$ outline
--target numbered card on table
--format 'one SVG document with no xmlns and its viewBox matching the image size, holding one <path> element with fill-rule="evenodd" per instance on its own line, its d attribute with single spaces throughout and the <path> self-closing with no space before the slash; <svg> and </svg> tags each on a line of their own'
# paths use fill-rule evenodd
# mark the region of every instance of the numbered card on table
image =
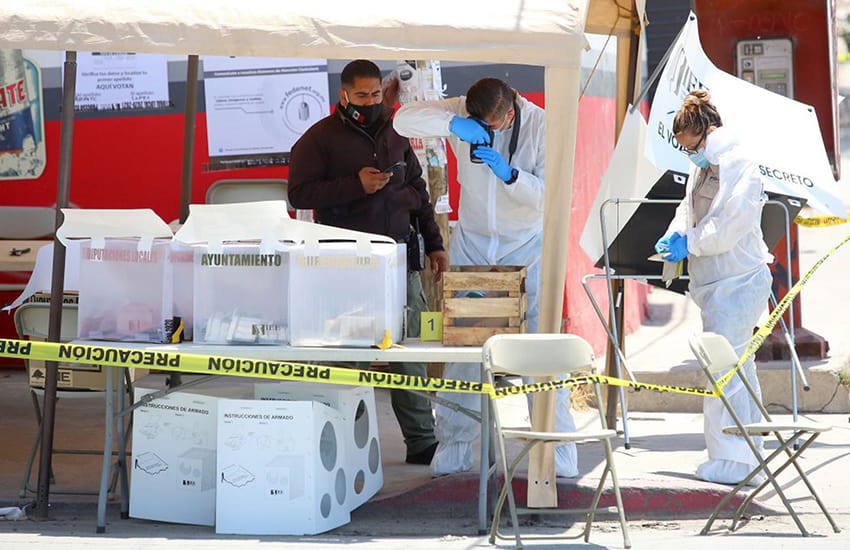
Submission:
<svg viewBox="0 0 850 550">
<path fill-rule="evenodd" d="M 423 311 L 421 314 L 421 322 L 420 337 L 421 341 L 442 341 L 442 312 L 435 312 Z"/>
</svg>

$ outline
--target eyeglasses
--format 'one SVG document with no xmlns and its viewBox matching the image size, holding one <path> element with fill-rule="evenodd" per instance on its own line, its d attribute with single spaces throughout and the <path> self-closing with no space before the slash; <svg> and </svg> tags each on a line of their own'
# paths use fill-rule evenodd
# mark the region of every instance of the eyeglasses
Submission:
<svg viewBox="0 0 850 550">
<path fill-rule="evenodd" d="M 505 114 L 503 118 L 497 123 L 488 123 L 489 126 L 495 130 L 499 130 L 502 131 L 506 129 L 509 125 L 509 119 L 513 113 L 513 109 L 511 107 Z"/>
<path fill-rule="evenodd" d="M 707 134 L 707 129 L 703 131 L 703 132 L 699 141 L 691 148 L 683 146 L 684 151 L 687 156 L 691 156 L 697 153 L 701 145 L 705 141 Z"/>
</svg>

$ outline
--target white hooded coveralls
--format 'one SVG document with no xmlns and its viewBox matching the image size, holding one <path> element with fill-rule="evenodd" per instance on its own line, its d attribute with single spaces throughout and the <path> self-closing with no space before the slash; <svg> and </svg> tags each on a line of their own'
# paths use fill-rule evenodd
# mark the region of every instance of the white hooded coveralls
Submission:
<svg viewBox="0 0 850 550">
<path fill-rule="evenodd" d="M 513 124 L 495 137 L 492 145 L 518 173 L 518 179 L 510 186 L 497 177 L 485 163 L 472 163 L 469 159 L 469 145 L 450 132 L 449 125 L 454 116 L 469 117 L 465 107 L 466 97 L 462 96 L 443 100 L 414 102 L 402 106 L 394 117 L 394 127 L 399 134 L 409 137 L 447 137 L 457 160 L 457 172 L 461 190 L 457 225 L 453 231 L 450 249 L 450 264 L 455 265 L 527 265 L 528 332 L 537 332 L 544 201 L 545 135 L 545 110 L 518 95 L 516 100 L 521 112 L 517 147 L 511 159 L 509 146 Z M 480 428 L 474 420 L 445 406 L 436 405 L 436 435 L 440 443 L 431 465 L 433 475 L 439 475 L 469 470 L 472 466 L 470 444 L 478 435 Z M 556 473 L 564 478 L 578 475 L 575 444 L 566 444 L 556 447 Z M 557 391 L 556 429 L 560 431 L 575 431 L 575 425 L 570 410 L 569 389 Z M 478 381 L 479 371 L 462 364 L 445 364 L 444 378 Z M 438 396 L 465 407 L 478 410 L 480 399 L 478 395 L 446 392 Z"/>
<path fill-rule="evenodd" d="M 767 264 L 774 261 L 764 242 L 761 227 L 761 214 L 766 198 L 755 162 L 726 127 L 719 127 L 706 137 L 705 156 L 711 165 L 708 170 L 692 169 L 687 184 L 685 198 L 680 204 L 666 234 L 677 232 L 687 236 L 689 285 L 690 296 L 700 308 L 704 331 L 719 333 L 727 338 L 739 356 L 743 353 L 770 295 L 772 278 Z M 703 404 L 705 437 L 709 460 L 698 467 L 697 476 L 704 480 L 725 483 L 738 483 L 758 463 L 743 438 L 722 434 L 722 428 L 735 423 L 719 398 L 706 397 Z M 761 421 L 761 413 L 739 380 L 734 378 L 723 390 L 743 423 Z M 742 373 L 761 396 L 754 360 L 751 356 L 742 367 Z M 763 442 L 759 437 L 756 442 L 760 450 Z"/>
</svg>

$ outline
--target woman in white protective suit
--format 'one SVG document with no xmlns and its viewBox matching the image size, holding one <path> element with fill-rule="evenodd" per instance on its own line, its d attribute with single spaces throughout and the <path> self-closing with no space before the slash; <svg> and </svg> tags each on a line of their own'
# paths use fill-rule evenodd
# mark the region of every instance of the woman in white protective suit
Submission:
<svg viewBox="0 0 850 550">
<path fill-rule="evenodd" d="M 706 90 L 695 90 L 688 95 L 674 117 L 673 133 L 694 165 L 687 183 L 686 193 L 667 231 L 655 246 L 665 260 L 678 262 L 688 257 L 689 294 L 701 311 L 703 330 L 720 334 L 727 338 L 739 356 L 743 353 L 770 295 L 772 280 L 768 265 L 773 259 L 764 242 L 760 225 L 762 209 L 766 200 L 756 164 L 727 128 L 722 126 L 721 119 Z M 697 477 L 709 481 L 731 484 L 741 482 L 757 463 L 744 439 L 722 433 L 722 427 L 735 423 L 719 399 L 706 397 L 703 404 L 705 437 L 709 460 L 698 467 Z M 726 386 L 724 390 L 736 412 L 744 423 L 761 421 L 761 414 L 740 380 Z M 751 356 L 742 367 L 743 373 L 760 395 L 755 363 Z M 762 440 L 758 438 L 757 447 L 762 449 Z"/>
<path fill-rule="evenodd" d="M 528 331 L 537 332 L 538 308 L 542 247 L 545 151 L 544 110 L 522 97 L 504 82 L 495 78 L 484 78 L 472 85 L 465 96 L 442 100 L 413 102 L 402 106 L 394 118 L 394 127 L 399 134 L 409 137 L 447 137 L 457 159 L 458 179 L 461 185 L 458 220 L 451 239 L 450 260 L 451 265 L 527 265 Z M 472 468 L 471 443 L 480 433 L 479 423 L 464 414 L 439 404 L 436 408 L 436 433 L 439 445 L 431 465 L 433 475 L 440 475 L 466 471 Z M 556 474 L 564 478 L 578 475 L 575 444 L 566 444 L 556 447 Z M 570 410 L 570 395 L 568 389 L 557 391 L 556 430 L 575 431 L 575 426 Z M 479 370 L 463 364 L 446 364 L 444 378 L 478 380 Z M 477 411 L 480 407 L 479 395 L 444 392 L 438 396 Z"/>
</svg>

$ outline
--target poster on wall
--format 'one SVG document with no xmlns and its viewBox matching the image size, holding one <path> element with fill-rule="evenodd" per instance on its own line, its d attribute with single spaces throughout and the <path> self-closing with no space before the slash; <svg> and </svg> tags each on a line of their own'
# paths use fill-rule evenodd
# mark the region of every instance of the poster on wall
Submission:
<svg viewBox="0 0 850 550">
<path fill-rule="evenodd" d="M 46 160 L 41 72 L 39 66 L 23 56 L 22 50 L 0 50 L 0 180 L 36 179 L 40 177 L 44 169 Z"/>
<path fill-rule="evenodd" d="M 75 97 L 75 111 L 105 111 L 163 109 L 171 107 L 168 86 L 167 55 L 158 54 L 79 52 L 77 56 L 77 77 Z"/>
<path fill-rule="evenodd" d="M 205 56 L 203 60 L 203 73 L 205 94 L 209 164 L 208 169 L 216 170 L 281 165 L 287 164 L 292 145 L 313 124 L 329 114 L 329 90 L 326 59 L 246 58 Z"/>
</svg>

